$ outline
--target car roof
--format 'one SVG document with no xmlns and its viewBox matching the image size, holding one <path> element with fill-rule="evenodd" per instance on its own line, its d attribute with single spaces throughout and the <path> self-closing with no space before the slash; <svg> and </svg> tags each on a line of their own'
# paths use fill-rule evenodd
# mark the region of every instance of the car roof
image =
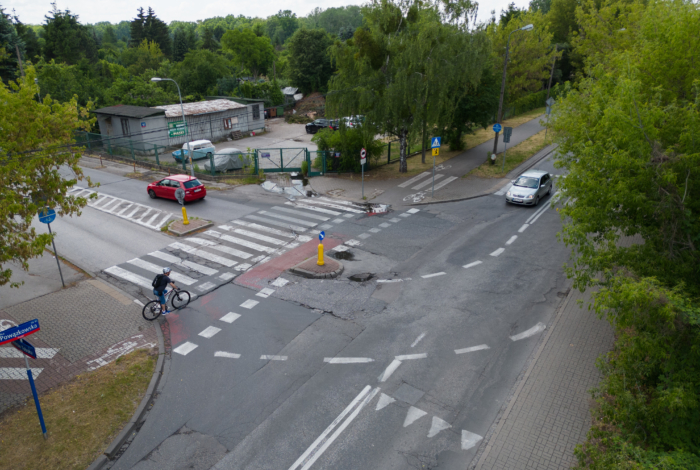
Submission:
<svg viewBox="0 0 700 470">
<path fill-rule="evenodd" d="M 189 146 L 206 145 L 213 146 L 209 140 L 198 140 L 189 142 Z M 187 143 L 184 143 L 182 148 L 187 150 Z"/>
<path fill-rule="evenodd" d="M 539 178 L 546 174 L 548 174 L 548 172 L 540 170 L 528 170 L 520 175 L 520 176 L 531 177 L 535 177 Z"/>
<path fill-rule="evenodd" d="M 181 182 L 186 182 L 197 178 L 187 175 L 172 175 L 163 179 L 169 179 Z"/>
</svg>

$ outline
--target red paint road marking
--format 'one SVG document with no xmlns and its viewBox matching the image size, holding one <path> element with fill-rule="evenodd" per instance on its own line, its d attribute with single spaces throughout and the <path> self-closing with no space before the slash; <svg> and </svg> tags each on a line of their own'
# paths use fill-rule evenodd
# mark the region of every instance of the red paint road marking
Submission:
<svg viewBox="0 0 700 470">
<path fill-rule="evenodd" d="M 188 337 L 184 330 L 184 326 L 177 313 L 173 312 L 165 316 L 166 320 L 167 320 L 170 332 L 170 342 L 173 348 L 174 348 L 181 343 L 187 339 Z"/>
<path fill-rule="evenodd" d="M 318 241 L 314 239 L 284 254 L 250 270 L 235 279 L 235 283 L 241 285 L 257 289 L 261 289 L 268 286 L 269 282 L 279 277 L 281 273 L 312 256 L 316 256 L 318 248 Z M 343 239 L 333 238 L 326 238 L 324 241 L 324 253 L 343 243 Z"/>
</svg>

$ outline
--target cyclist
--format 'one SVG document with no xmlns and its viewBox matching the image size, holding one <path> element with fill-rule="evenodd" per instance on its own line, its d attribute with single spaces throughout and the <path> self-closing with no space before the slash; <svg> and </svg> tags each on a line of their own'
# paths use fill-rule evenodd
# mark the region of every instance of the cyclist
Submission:
<svg viewBox="0 0 700 470">
<path fill-rule="evenodd" d="M 170 278 L 169 275 L 171 271 L 170 267 L 163 268 L 163 274 L 158 274 L 155 278 L 152 284 L 154 288 L 153 292 L 158 298 L 161 304 L 161 309 L 162 315 L 166 315 L 172 313 L 167 309 L 166 302 L 164 292 L 169 284 L 174 290 L 178 288 Z"/>
</svg>

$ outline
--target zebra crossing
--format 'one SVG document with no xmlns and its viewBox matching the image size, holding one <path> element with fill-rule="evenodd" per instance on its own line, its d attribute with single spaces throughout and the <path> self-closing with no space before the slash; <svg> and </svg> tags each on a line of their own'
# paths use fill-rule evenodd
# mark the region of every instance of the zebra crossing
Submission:
<svg viewBox="0 0 700 470">
<path fill-rule="evenodd" d="M 125 282 L 146 289 L 150 296 L 152 279 L 167 265 L 172 269 L 171 278 L 178 285 L 197 295 L 202 295 L 257 265 L 264 263 L 310 240 L 322 230 L 327 230 L 365 212 L 352 203 L 320 197 L 307 199 L 297 202 L 288 202 L 249 214 L 192 236 L 174 241 L 164 248 L 104 269 L 104 273 L 121 282 Z M 116 206 L 113 201 L 99 207 L 109 207 Z"/>
<path fill-rule="evenodd" d="M 169 220 L 181 218 L 174 214 L 131 201 L 117 197 L 100 193 L 91 189 L 75 186 L 67 192 L 73 196 L 89 198 L 92 194 L 97 194 L 97 198 L 89 201 L 87 205 L 92 208 L 130 221 L 154 230 L 160 230 Z"/>
<path fill-rule="evenodd" d="M 432 172 L 426 171 L 398 185 L 398 187 L 405 188 L 409 188 L 413 190 L 420 190 L 429 185 L 433 182 Z M 444 177 L 447 175 L 436 173 L 435 176 L 435 185 L 434 189 L 437 190 L 458 179 L 458 177 L 454 176 Z"/>
</svg>

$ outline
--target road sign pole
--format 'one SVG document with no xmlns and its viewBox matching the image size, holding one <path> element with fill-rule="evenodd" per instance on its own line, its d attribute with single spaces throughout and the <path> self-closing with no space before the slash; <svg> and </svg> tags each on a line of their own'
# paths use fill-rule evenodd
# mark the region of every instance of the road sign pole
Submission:
<svg viewBox="0 0 700 470">
<path fill-rule="evenodd" d="M 504 172 L 506 158 L 507 150 L 507 141 L 506 143 L 504 139 L 504 145 L 505 147 L 503 161 L 502 168 L 502 172 Z"/>
<path fill-rule="evenodd" d="M 26 368 L 34 400 L 43 434 L 44 440 L 48 439 L 47 432 L 37 393 L 31 370 L 29 364 L 27 357 L 25 356 L 25 360 Z"/>
<path fill-rule="evenodd" d="M 60 266 L 59 257 L 56 250 L 55 243 L 52 236 L 52 244 L 57 262 L 59 272 L 62 284 L 65 289 L 65 285 Z M 49 234 L 52 235 L 51 226 L 50 228 L 50 223 L 46 224 L 48 225 Z"/>
<path fill-rule="evenodd" d="M 436 159 L 435 156 L 435 152 L 431 152 L 433 153 L 433 169 L 432 173 L 433 173 L 432 177 L 433 179 L 432 184 L 432 188 L 431 197 L 434 197 L 434 189 L 435 183 L 434 185 L 435 179 L 435 163 Z"/>
<path fill-rule="evenodd" d="M 364 164 L 361 165 L 362 169 L 361 171 L 362 177 L 362 198 L 364 201 Z"/>
</svg>

